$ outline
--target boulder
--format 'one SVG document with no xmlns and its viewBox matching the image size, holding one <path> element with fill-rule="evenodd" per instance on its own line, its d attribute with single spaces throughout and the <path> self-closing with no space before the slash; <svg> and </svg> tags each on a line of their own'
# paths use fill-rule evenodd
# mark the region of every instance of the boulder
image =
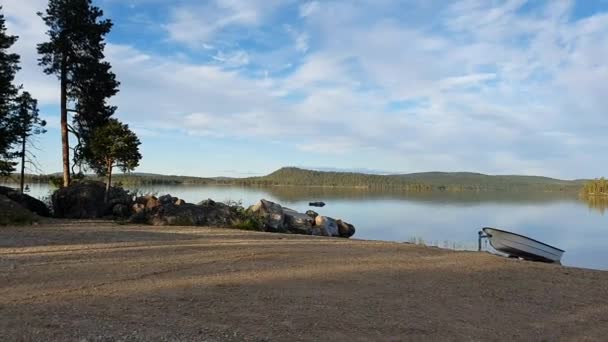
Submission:
<svg viewBox="0 0 608 342">
<path fill-rule="evenodd" d="M 211 199 L 207 199 L 207 200 L 202 201 L 197 204 L 200 206 L 212 206 L 216 204 L 216 202 Z"/>
<path fill-rule="evenodd" d="M 174 205 L 178 206 L 186 204 L 186 203 L 183 199 L 178 199 L 174 204 Z"/>
<path fill-rule="evenodd" d="M 0 186 L 0 194 L 15 202 L 24 208 L 40 216 L 46 217 L 50 217 L 51 213 L 49 208 L 46 204 L 39 200 L 26 194 L 22 194 L 17 190 L 12 188 Z"/>
<path fill-rule="evenodd" d="M 158 198 L 160 205 L 174 204 L 179 199 L 176 197 L 172 197 L 172 196 L 168 194 Z"/>
<path fill-rule="evenodd" d="M 160 226 L 168 225 L 177 226 L 202 226 L 229 227 L 239 220 L 236 211 L 230 207 L 222 203 L 215 203 L 212 205 L 198 205 L 185 203 L 180 205 L 170 204 L 163 205 L 156 208 L 146 216 L 147 223 Z"/>
<path fill-rule="evenodd" d="M 104 202 L 105 194 L 105 183 L 94 181 L 82 181 L 80 182 L 75 182 L 68 187 L 58 189 L 52 196 L 53 211 L 56 217 L 60 218 L 87 219 L 100 218 L 113 215 L 113 209 L 118 204 L 122 204 L 129 208 L 132 204 L 132 197 L 127 191 L 119 187 L 111 187 L 108 202 Z"/>
<path fill-rule="evenodd" d="M 338 226 L 336 220 L 332 218 L 324 216 L 317 216 L 315 220 L 315 228 L 321 229 L 320 230 L 321 235 L 325 236 L 329 236 L 336 237 L 340 236 Z"/>
<path fill-rule="evenodd" d="M 138 214 L 144 213 L 146 209 L 146 208 L 145 204 L 140 203 L 136 203 L 132 205 L 131 209 L 131 213 L 135 215 Z"/>
<path fill-rule="evenodd" d="M 18 225 L 31 224 L 37 221 L 38 217 L 30 211 L 18 203 L 12 200 L 6 196 L 0 194 L 0 226 L 11 225 Z"/>
<path fill-rule="evenodd" d="M 152 209 L 160 205 L 160 203 L 156 197 L 151 195 L 150 195 L 139 197 L 134 201 L 138 204 L 142 204 L 143 205 L 145 209 Z"/>
<path fill-rule="evenodd" d="M 318 213 L 312 210 L 308 210 L 307 212 L 306 210 L 306 215 L 307 215 L 313 219 L 313 223 L 314 221 L 319 215 Z"/>
<path fill-rule="evenodd" d="M 276 203 L 262 199 L 254 205 L 248 208 L 248 212 L 253 214 L 259 217 L 263 220 L 265 230 L 271 232 L 288 232 L 285 228 L 285 217 L 282 206 Z"/>
<path fill-rule="evenodd" d="M 117 203 L 119 204 L 114 205 L 112 211 L 114 217 L 119 218 L 126 218 L 130 217 L 131 213 L 131 212 L 129 208 L 126 204 Z"/>
<path fill-rule="evenodd" d="M 314 223 L 314 219 L 308 215 L 300 213 L 294 210 L 287 208 L 283 208 L 284 220 L 284 225 L 286 230 L 295 234 L 312 235 L 312 228 Z"/>
<path fill-rule="evenodd" d="M 348 223 L 341 220 L 337 220 L 336 222 L 338 227 L 339 236 L 344 238 L 348 238 L 352 237 L 355 233 L 355 227 L 351 224 Z"/>
</svg>

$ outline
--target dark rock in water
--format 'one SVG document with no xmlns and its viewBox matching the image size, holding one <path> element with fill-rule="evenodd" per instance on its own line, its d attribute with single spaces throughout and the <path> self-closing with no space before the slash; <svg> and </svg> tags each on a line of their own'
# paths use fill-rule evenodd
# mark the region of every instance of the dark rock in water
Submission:
<svg viewBox="0 0 608 342">
<path fill-rule="evenodd" d="M 312 210 L 308 210 L 307 212 L 306 210 L 306 215 L 307 215 L 313 219 L 313 220 L 316 219 L 317 215 L 318 216 L 320 215 L 316 212 Z"/>
<path fill-rule="evenodd" d="M 336 222 L 338 227 L 339 235 L 339 236 L 344 238 L 348 238 L 352 237 L 355 233 L 356 231 L 355 227 L 351 224 L 348 223 L 341 220 L 337 220 Z"/>
<path fill-rule="evenodd" d="M 51 216 L 50 210 L 45 203 L 41 201 L 26 194 L 21 194 L 18 190 L 6 187 L 0 187 L 0 194 L 17 203 L 26 209 L 40 216 L 47 217 Z"/>
<path fill-rule="evenodd" d="M 125 190 L 119 187 L 111 187 L 108 202 L 104 202 L 105 194 L 105 183 L 94 181 L 83 181 L 81 182 L 75 182 L 68 187 L 58 189 L 52 196 L 53 210 L 56 217 L 60 218 L 87 219 L 100 218 L 114 215 L 113 209 L 118 204 L 124 205 L 128 208 L 132 206 L 132 199 L 130 194 Z"/>
<path fill-rule="evenodd" d="M 311 202 L 310 201 L 309 206 L 318 207 L 324 207 L 326 204 L 323 202 Z"/>
</svg>

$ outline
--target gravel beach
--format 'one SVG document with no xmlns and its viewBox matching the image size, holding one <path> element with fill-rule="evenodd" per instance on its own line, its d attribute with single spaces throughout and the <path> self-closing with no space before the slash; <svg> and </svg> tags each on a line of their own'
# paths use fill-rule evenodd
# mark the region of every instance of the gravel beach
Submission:
<svg viewBox="0 0 608 342">
<path fill-rule="evenodd" d="M 608 272 L 579 269 L 507 259 L 483 253 L 450 251 L 407 244 L 274 234 L 210 228 L 132 226 L 100 221 L 59 221 L 36 226 L 0 228 L 0 329 L 3 341 L 368 341 L 434 340 L 449 341 L 559 341 L 605 341 L 608 334 Z"/>
</svg>

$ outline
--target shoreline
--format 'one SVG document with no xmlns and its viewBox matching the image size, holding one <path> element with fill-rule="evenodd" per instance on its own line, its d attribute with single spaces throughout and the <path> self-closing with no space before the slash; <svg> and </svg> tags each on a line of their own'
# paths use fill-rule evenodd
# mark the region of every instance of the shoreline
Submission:
<svg viewBox="0 0 608 342">
<path fill-rule="evenodd" d="M 53 220 L 36 226 L 0 228 L 0 303 L 3 313 L 0 328 L 9 340 L 91 340 L 118 339 L 139 341 L 148 340 L 274 341 L 289 340 L 536 340 L 541 338 L 549 340 L 601 340 L 608 332 L 608 272 L 506 259 L 485 253 L 454 251 L 395 242 L 288 235 L 214 228 L 119 225 L 104 221 Z"/>
</svg>

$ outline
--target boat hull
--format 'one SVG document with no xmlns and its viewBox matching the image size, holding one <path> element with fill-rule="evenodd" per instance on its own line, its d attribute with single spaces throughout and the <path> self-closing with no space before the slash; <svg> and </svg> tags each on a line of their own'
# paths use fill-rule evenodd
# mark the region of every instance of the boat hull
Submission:
<svg viewBox="0 0 608 342">
<path fill-rule="evenodd" d="M 512 257 L 519 257 L 527 260 L 538 261 L 553 263 L 560 263 L 563 255 L 564 251 L 560 249 L 530 238 L 525 236 L 498 229 L 486 227 L 482 229 L 488 238 L 491 246 L 496 250 Z"/>
</svg>

